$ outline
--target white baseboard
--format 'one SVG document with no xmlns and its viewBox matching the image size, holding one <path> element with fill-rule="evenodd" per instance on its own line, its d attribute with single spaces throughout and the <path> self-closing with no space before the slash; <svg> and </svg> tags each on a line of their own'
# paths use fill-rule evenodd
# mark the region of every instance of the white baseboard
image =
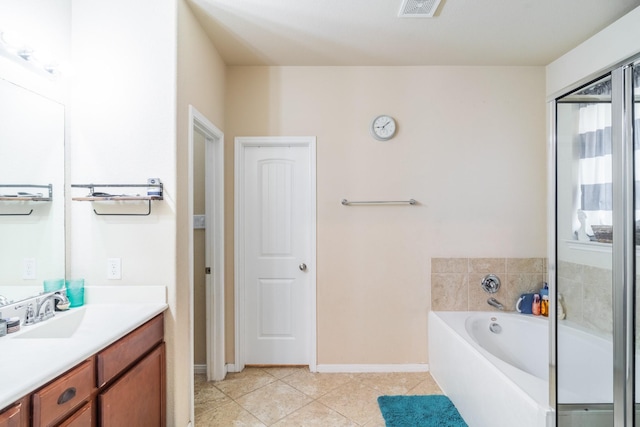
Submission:
<svg viewBox="0 0 640 427">
<path fill-rule="evenodd" d="M 317 364 L 315 372 L 324 373 L 383 373 L 406 372 L 429 372 L 429 364 Z M 194 365 L 194 373 L 206 373 L 206 365 Z M 235 368 L 235 364 L 226 364 L 227 372 L 238 372 Z M 201 366 L 202 372 L 197 371 Z"/>
<path fill-rule="evenodd" d="M 207 368 L 206 364 L 194 364 L 194 374 L 206 374 L 207 372 Z"/>
<path fill-rule="evenodd" d="M 350 364 L 346 365 L 340 364 L 319 364 L 316 366 L 317 372 L 324 373 L 382 373 L 405 372 L 429 372 L 429 364 Z"/>
</svg>

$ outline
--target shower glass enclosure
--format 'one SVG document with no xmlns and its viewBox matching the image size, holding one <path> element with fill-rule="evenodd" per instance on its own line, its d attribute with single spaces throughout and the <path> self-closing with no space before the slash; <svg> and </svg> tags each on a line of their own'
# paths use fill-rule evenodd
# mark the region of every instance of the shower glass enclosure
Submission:
<svg viewBox="0 0 640 427">
<path fill-rule="evenodd" d="M 555 237 L 550 255 L 550 278 L 553 299 L 551 315 L 552 343 L 550 397 L 557 409 L 557 427 L 634 426 L 636 399 L 636 388 L 640 381 L 635 381 L 636 353 L 636 274 L 636 234 L 640 239 L 640 197 L 635 185 L 640 179 L 639 111 L 636 100 L 640 101 L 640 62 L 629 62 L 576 87 L 551 102 L 552 124 L 552 158 L 555 164 L 554 189 L 556 203 L 554 213 Z"/>
</svg>

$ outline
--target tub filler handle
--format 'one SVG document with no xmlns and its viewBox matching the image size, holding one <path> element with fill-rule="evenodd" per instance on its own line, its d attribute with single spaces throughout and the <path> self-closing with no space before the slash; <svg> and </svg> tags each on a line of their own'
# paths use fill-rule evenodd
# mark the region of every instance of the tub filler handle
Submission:
<svg viewBox="0 0 640 427">
<path fill-rule="evenodd" d="M 499 289 L 501 284 L 500 279 L 497 275 L 493 274 L 488 274 L 482 279 L 481 286 L 483 290 L 487 293 L 492 294 L 496 293 Z"/>
</svg>

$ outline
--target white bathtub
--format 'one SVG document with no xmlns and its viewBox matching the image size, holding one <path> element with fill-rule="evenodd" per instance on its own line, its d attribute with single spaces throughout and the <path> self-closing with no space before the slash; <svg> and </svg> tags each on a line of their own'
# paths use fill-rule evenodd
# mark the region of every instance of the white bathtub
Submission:
<svg viewBox="0 0 640 427">
<path fill-rule="evenodd" d="M 613 403 L 613 349 L 612 338 L 596 334 L 570 322 L 563 321 L 559 324 L 558 333 L 558 402 L 583 404 L 596 403 Z M 636 384 L 638 384 L 639 373 L 636 369 Z"/>
<path fill-rule="evenodd" d="M 548 324 L 546 319 L 509 313 L 487 312 L 430 312 L 429 317 L 429 364 L 431 373 L 445 393 L 450 397 L 470 427 L 513 427 L 553 427 L 554 414 L 548 403 Z M 492 323 L 499 325 L 500 333 L 492 333 L 489 328 Z M 503 341 L 510 345 L 502 346 Z"/>
</svg>

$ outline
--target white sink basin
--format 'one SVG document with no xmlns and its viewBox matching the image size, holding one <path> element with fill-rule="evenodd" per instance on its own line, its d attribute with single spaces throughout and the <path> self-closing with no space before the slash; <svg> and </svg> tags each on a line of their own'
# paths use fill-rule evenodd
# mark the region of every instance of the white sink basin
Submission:
<svg viewBox="0 0 640 427">
<path fill-rule="evenodd" d="M 85 306 L 80 308 L 72 309 L 68 312 L 56 313 L 56 316 L 37 324 L 28 326 L 21 326 L 24 332 L 18 334 L 13 338 L 18 339 L 31 339 L 54 338 L 58 339 L 63 338 L 71 338 L 80 325 L 85 315 L 86 310 Z"/>
</svg>

